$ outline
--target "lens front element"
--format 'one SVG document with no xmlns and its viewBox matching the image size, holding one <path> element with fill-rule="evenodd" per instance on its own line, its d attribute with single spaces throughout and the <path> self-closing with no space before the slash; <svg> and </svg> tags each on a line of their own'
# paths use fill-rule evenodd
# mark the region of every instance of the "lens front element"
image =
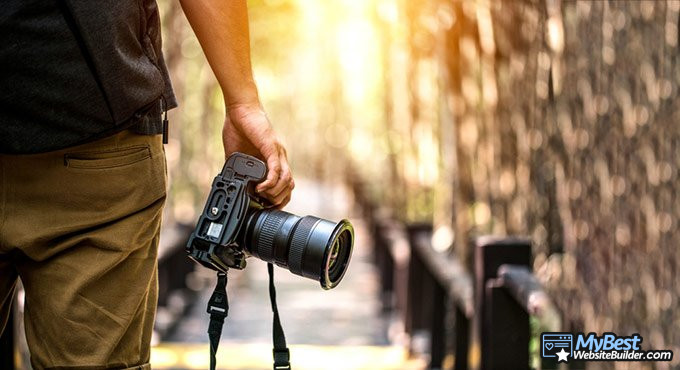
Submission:
<svg viewBox="0 0 680 370">
<path fill-rule="evenodd" d="M 354 237 L 354 231 L 351 223 L 347 220 L 343 220 L 337 224 L 329 242 L 331 246 L 326 249 L 327 256 L 325 259 L 324 278 L 321 282 L 323 289 L 330 289 L 336 286 L 343 277 L 347 269 L 350 260 L 353 247 Z"/>
</svg>

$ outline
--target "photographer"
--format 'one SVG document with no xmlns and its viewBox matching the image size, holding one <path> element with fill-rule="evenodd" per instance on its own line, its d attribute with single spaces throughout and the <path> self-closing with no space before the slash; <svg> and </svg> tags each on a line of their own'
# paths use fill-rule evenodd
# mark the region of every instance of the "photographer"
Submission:
<svg viewBox="0 0 680 370">
<path fill-rule="evenodd" d="M 0 227 L 0 332 L 6 325 L 18 276 L 25 287 L 26 332 L 33 368 L 124 368 L 149 369 L 150 343 L 157 298 L 157 249 L 162 210 L 166 194 L 165 159 L 161 136 L 166 129 L 162 112 L 177 106 L 161 51 L 160 20 L 155 0 L 51 0 L 6 0 L 0 12 Z M 184 0 L 180 1 L 224 93 L 226 116 L 223 131 L 225 156 L 238 150 L 264 159 L 270 172 L 256 190 L 273 204 L 282 208 L 289 200 L 294 185 L 284 149 L 274 133 L 260 103 L 251 72 L 246 0 Z"/>
</svg>

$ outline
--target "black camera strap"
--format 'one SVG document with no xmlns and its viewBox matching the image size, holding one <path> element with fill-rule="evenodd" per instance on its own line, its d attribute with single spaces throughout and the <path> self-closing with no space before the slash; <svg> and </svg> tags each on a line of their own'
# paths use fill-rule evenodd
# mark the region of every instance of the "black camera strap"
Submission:
<svg viewBox="0 0 680 370">
<path fill-rule="evenodd" d="M 269 287 L 269 292 L 272 310 L 273 312 L 273 353 L 274 363 L 273 370 L 287 370 L 291 369 L 290 362 L 290 354 L 287 346 L 283 329 L 281 325 L 276 300 L 276 293 L 274 283 L 273 263 L 268 263 Z"/>
<path fill-rule="evenodd" d="M 224 321 L 228 314 L 228 300 L 226 291 L 227 277 L 226 273 L 217 272 L 218 281 L 214 291 L 209 301 L 207 311 L 210 315 L 210 320 L 208 332 L 210 343 L 210 370 L 216 370 L 216 355 L 223 327 Z M 283 329 L 281 325 L 276 300 L 276 293 L 274 283 L 274 278 L 273 265 L 268 262 L 269 288 L 270 301 L 273 313 L 273 357 L 274 359 L 273 370 L 290 370 L 290 354 L 287 346 Z"/>
<path fill-rule="evenodd" d="M 227 279 L 226 273 L 218 272 L 217 275 L 217 284 L 208 303 L 207 311 L 210 315 L 210 319 L 208 332 L 210 343 L 210 369 L 215 370 L 216 366 L 216 354 L 219 344 L 225 318 L 227 317 L 229 307 L 226 289 Z"/>
</svg>

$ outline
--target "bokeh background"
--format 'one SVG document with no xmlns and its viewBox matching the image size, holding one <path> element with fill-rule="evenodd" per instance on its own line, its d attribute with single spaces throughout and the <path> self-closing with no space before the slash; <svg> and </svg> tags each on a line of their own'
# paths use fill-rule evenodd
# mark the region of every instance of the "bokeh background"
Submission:
<svg viewBox="0 0 680 370">
<path fill-rule="evenodd" d="M 395 219 L 406 224 L 429 222 L 434 225 L 432 247 L 471 266 L 471 239 L 482 234 L 525 235 L 533 240 L 534 271 L 554 300 L 569 331 L 640 333 L 647 348 L 675 350 L 673 363 L 644 364 L 648 368 L 679 368 L 680 348 L 680 103 L 678 96 L 680 81 L 679 39 L 680 1 L 438 0 L 253 0 L 249 2 L 253 68 L 265 109 L 285 143 L 299 187 L 292 202 L 296 212 L 328 214 L 333 217 L 353 217 L 362 225 L 347 184 L 359 177 L 368 185 L 368 195 Z M 170 112 L 170 143 L 166 148 L 171 187 L 165 223 L 169 226 L 194 223 L 213 178 L 224 162 L 220 136 L 224 110 L 221 92 L 176 0 L 161 0 L 165 53 L 181 107 Z M 643 364 L 599 364 L 593 367 L 637 368 Z M 372 334 L 376 345 L 391 341 Z M 369 246 L 369 234 L 358 244 Z M 321 201 L 310 205 L 309 194 Z M 370 265 L 364 279 L 371 281 Z M 377 308 L 366 315 L 381 315 Z"/>
</svg>

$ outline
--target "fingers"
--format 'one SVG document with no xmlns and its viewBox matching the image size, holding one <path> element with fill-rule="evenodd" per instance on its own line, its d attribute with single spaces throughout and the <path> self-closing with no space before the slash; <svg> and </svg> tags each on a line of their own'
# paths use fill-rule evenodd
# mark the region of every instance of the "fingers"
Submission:
<svg viewBox="0 0 680 370">
<path fill-rule="evenodd" d="M 268 194 L 272 194 L 271 190 L 275 187 L 278 182 L 281 175 L 281 162 L 278 150 L 270 150 L 268 147 L 267 150 L 263 149 L 260 150 L 267 163 L 267 167 L 268 171 L 266 179 L 262 182 L 256 187 L 256 191 L 260 193 Z M 277 144 L 271 144 L 273 146 Z"/>
<path fill-rule="evenodd" d="M 294 187 L 294 184 L 291 179 L 284 188 L 277 194 L 273 196 L 266 196 L 272 205 L 276 206 L 277 208 L 281 208 L 287 204 L 290 199 L 292 191 Z"/>
<path fill-rule="evenodd" d="M 291 171 L 286 156 L 285 150 L 282 146 L 279 151 L 279 158 L 280 162 L 279 171 L 279 176 L 275 181 L 274 185 L 270 188 L 266 189 L 261 192 L 274 206 L 282 207 L 289 202 L 291 193 L 295 186 Z"/>
<path fill-rule="evenodd" d="M 273 197 L 277 196 L 290 186 L 292 181 L 292 175 L 289 167 L 285 157 L 281 157 L 282 159 L 280 162 L 280 169 L 278 178 L 274 181 L 276 181 L 271 188 L 265 190 L 265 193 Z"/>
<path fill-rule="evenodd" d="M 286 198 L 284 198 L 282 202 L 276 206 L 277 209 L 281 209 L 286 206 L 289 202 L 291 198 L 291 197 L 290 193 Z"/>
</svg>

